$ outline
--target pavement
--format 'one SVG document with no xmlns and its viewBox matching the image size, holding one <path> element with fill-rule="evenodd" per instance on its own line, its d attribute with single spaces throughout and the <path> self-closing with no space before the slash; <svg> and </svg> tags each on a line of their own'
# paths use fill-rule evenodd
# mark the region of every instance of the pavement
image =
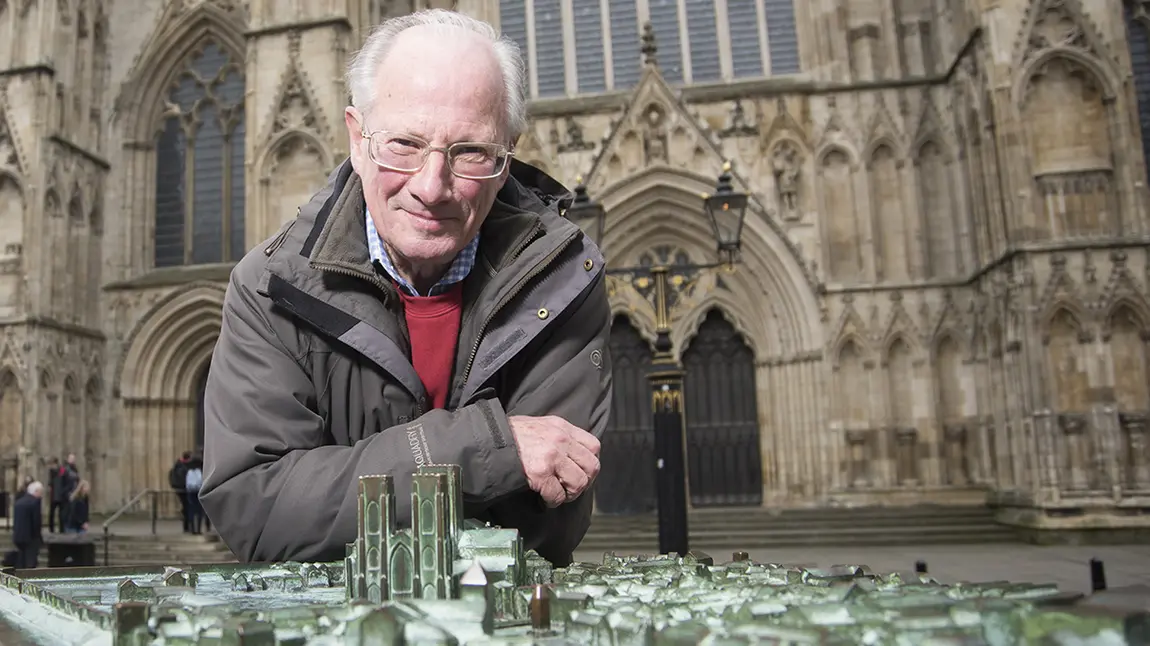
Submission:
<svg viewBox="0 0 1150 646">
<path fill-rule="evenodd" d="M 1038 546 L 1022 544 L 946 545 L 882 547 L 829 547 L 746 550 L 755 562 L 826 567 L 834 565 L 867 565 L 875 572 L 914 571 L 916 561 L 926 561 L 928 574 L 943 583 L 1006 581 L 1021 583 L 1055 583 L 1062 591 L 1091 593 L 1090 559 L 1095 558 L 1102 560 L 1108 588 L 1150 583 L 1150 545 L 1112 546 Z M 690 547 L 709 553 L 717 562 L 731 560 L 731 550 L 710 550 L 701 545 Z M 603 552 L 585 552 L 576 550 L 576 561 L 601 562 Z"/>
</svg>

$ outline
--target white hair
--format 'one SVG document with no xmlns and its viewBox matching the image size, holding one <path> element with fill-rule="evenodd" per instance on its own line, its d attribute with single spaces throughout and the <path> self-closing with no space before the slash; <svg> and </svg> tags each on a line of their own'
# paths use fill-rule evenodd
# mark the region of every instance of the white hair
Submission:
<svg viewBox="0 0 1150 646">
<path fill-rule="evenodd" d="M 500 67 L 505 86 L 506 124 L 511 140 L 515 139 L 527 129 L 527 103 L 526 68 L 521 50 L 516 42 L 500 35 L 494 27 L 485 22 L 460 13 L 441 9 L 429 9 L 393 18 L 378 25 L 367 37 L 361 49 L 350 57 L 345 80 L 351 95 L 351 104 L 366 115 L 376 98 L 375 93 L 376 78 L 379 67 L 389 52 L 399 34 L 413 27 L 432 27 L 438 36 L 451 37 L 453 31 L 461 30 L 479 35 L 491 43 Z"/>
<path fill-rule="evenodd" d="M 43 487 L 42 483 L 38 481 L 34 481 L 27 486 L 26 492 L 31 495 L 36 495 L 42 492 Z"/>
</svg>

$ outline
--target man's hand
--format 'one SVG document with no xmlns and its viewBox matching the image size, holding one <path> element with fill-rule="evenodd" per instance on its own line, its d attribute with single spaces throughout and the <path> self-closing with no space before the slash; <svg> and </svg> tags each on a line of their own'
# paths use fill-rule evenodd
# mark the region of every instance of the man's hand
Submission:
<svg viewBox="0 0 1150 646">
<path fill-rule="evenodd" d="M 555 416 L 540 417 L 520 416 L 510 416 L 509 422 L 530 487 L 541 495 L 548 506 L 553 507 L 575 500 L 590 487 L 600 470 L 599 454 L 600 442 L 595 436 Z"/>
</svg>

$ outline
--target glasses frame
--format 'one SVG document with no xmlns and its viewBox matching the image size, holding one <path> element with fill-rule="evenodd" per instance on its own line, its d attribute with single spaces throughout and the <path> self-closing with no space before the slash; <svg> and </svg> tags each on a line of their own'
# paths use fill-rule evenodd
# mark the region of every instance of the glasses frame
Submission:
<svg viewBox="0 0 1150 646">
<path fill-rule="evenodd" d="M 408 174 L 415 174 L 421 171 L 424 167 L 430 154 L 436 151 L 442 152 L 446 158 L 449 171 L 455 176 L 463 179 L 476 180 L 492 179 L 500 176 L 506 169 L 514 152 L 514 148 L 494 142 L 462 141 L 439 147 L 433 146 L 423 138 L 407 133 L 382 129 L 369 132 L 365 128 L 361 128 L 361 137 L 368 143 L 368 155 L 372 162 L 382 168 L 393 171 Z M 373 148 L 372 141 L 378 135 L 393 135 L 413 140 L 424 144 L 422 157 L 418 166 L 413 169 L 400 168 L 380 162 L 376 157 Z M 454 169 L 451 163 L 451 152 L 456 146 L 489 146 L 497 148 L 502 159 L 498 172 L 481 176 L 461 174 Z"/>
</svg>

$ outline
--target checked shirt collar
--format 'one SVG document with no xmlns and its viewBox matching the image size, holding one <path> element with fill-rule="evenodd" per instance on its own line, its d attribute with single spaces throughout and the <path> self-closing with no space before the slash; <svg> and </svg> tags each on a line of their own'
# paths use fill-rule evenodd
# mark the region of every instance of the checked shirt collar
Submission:
<svg viewBox="0 0 1150 646">
<path fill-rule="evenodd" d="M 388 275 L 408 294 L 414 296 L 433 296 L 444 292 L 453 285 L 465 279 L 475 264 L 477 250 L 479 242 L 479 237 L 478 233 L 467 246 L 458 253 L 448 270 L 443 276 L 430 290 L 427 294 L 420 295 L 413 285 L 399 275 L 385 250 L 381 239 L 370 215 L 365 208 L 366 230 L 370 257 L 373 263 L 381 266 Z"/>
</svg>

